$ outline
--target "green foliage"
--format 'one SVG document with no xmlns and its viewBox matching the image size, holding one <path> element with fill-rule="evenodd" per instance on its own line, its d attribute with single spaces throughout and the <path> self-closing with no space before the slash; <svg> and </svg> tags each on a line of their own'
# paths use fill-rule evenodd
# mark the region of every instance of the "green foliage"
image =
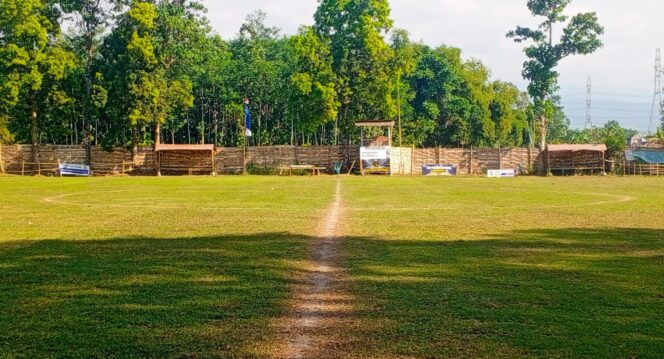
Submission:
<svg viewBox="0 0 664 359">
<path fill-rule="evenodd" d="M 603 45 L 600 37 L 604 32 L 604 28 L 600 25 L 596 13 L 585 13 L 577 14 L 570 19 L 563 13 L 572 0 L 529 0 L 527 5 L 533 16 L 546 18 L 536 29 L 518 26 L 515 31 L 511 31 L 506 35 L 518 43 L 531 42 L 531 45 L 525 47 L 524 52 L 528 58 L 523 67 L 523 78 L 529 81 L 528 92 L 533 100 L 535 113 L 540 122 L 540 131 L 541 147 L 545 146 L 546 142 L 547 122 L 547 108 L 551 107 L 550 99 L 557 90 L 557 82 L 559 75 L 555 70 L 561 60 L 571 55 L 585 55 L 593 53 Z M 554 28 L 555 24 L 563 24 L 562 36 L 558 42 L 554 43 Z"/>
<path fill-rule="evenodd" d="M 655 136 L 656 141 L 662 146 L 664 146 L 664 128 L 660 129 L 658 129 Z"/>
<path fill-rule="evenodd" d="M 605 144 L 607 145 L 607 158 L 614 159 L 619 159 L 623 157 L 624 153 L 629 147 L 629 139 L 638 133 L 638 131 L 623 128 L 617 121 L 609 121 L 603 127 L 580 130 L 570 130 L 568 127 L 564 133 L 560 132 L 558 137 L 553 137 L 550 141 L 554 143 Z"/>
<path fill-rule="evenodd" d="M 422 44 L 415 47 L 416 58 L 414 71 L 404 77 L 408 86 L 402 91 L 409 108 L 403 109 L 405 137 L 409 143 L 417 145 L 440 146 L 519 146 L 523 143 L 527 127 L 527 109 L 528 103 L 514 85 L 498 81 L 490 81 L 490 71 L 477 60 L 463 61 L 460 49 L 445 47 L 432 49 Z"/>
<path fill-rule="evenodd" d="M 393 95 L 394 77 L 390 66 L 394 55 L 393 51 L 383 38 L 392 27 L 388 0 L 322 0 L 316 12 L 314 29 L 325 41 L 329 41 L 332 58 L 332 68 L 337 77 L 336 82 L 337 95 L 340 106 L 338 123 L 348 140 L 351 136 L 355 121 L 361 120 L 393 118 L 396 113 L 395 102 Z"/>
<path fill-rule="evenodd" d="M 0 144 L 5 144 L 12 143 L 14 140 L 13 136 L 9 130 L 8 126 L 9 122 L 9 120 L 8 116 L 4 115 L 0 115 Z"/>
<path fill-rule="evenodd" d="M 60 89 L 62 82 L 76 65 L 73 54 L 65 49 L 60 39 L 59 25 L 53 17 L 55 12 L 52 4 L 47 4 L 37 0 L 3 0 L 0 4 L 0 105 L 0 114 L 22 141 L 29 141 L 34 144 L 39 143 L 40 133 L 40 123 L 49 118 L 39 119 L 39 113 L 48 112 L 50 104 L 61 106 L 67 102 L 66 94 Z M 3 137 L 10 138 L 5 126 Z"/>
<path fill-rule="evenodd" d="M 290 80 L 293 89 L 290 103 L 291 107 L 290 111 L 298 124 L 298 130 L 303 130 L 309 132 L 315 132 L 319 127 L 334 121 L 338 114 L 339 105 L 335 88 L 336 76 L 332 69 L 332 59 L 326 42 L 315 33 L 312 28 L 303 28 L 298 36 L 291 38 L 291 43 L 296 69 Z"/>
<path fill-rule="evenodd" d="M 128 120 L 126 125 L 121 121 L 117 129 L 118 136 L 110 139 L 118 144 L 127 143 L 126 131 L 122 131 L 128 124 L 133 129 L 131 139 L 132 146 L 136 146 L 139 142 L 156 142 L 160 133 L 160 126 L 168 122 L 172 125 L 179 122 L 172 117 L 182 117 L 185 111 L 194 106 L 193 85 L 191 78 L 195 77 L 201 60 L 197 52 L 205 48 L 206 36 L 209 30 L 206 21 L 198 16 L 199 7 L 196 2 L 176 2 L 162 1 L 155 4 L 146 2 L 134 1 L 130 8 L 120 21 L 118 26 L 106 41 L 105 49 L 109 58 L 121 61 L 122 67 L 115 62 L 107 64 L 105 78 L 114 79 L 109 85 L 113 101 L 111 111 L 119 109 L 116 113 L 109 113 L 111 117 L 119 116 Z M 139 133 L 143 134 L 143 141 L 139 137 Z"/>
<path fill-rule="evenodd" d="M 533 103 L 512 84 L 492 79 L 490 70 L 477 59 L 463 60 L 460 49 L 447 46 L 430 47 L 410 41 L 407 30 L 393 29 L 388 0 L 320 0 L 313 27 L 303 27 L 295 36 L 285 36 L 269 24 L 266 12 L 249 13 L 236 38 L 226 41 L 212 32 L 201 2 L 189 0 L 3 0 L 0 4 L 0 108 L 6 138 L 13 137 L 19 142 L 37 141 L 72 144 L 100 144 L 106 147 L 152 144 L 158 139 L 175 143 L 215 143 L 223 147 L 242 144 L 242 102 L 249 97 L 254 137 L 248 138 L 248 145 L 357 143 L 358 132 L 354 125 L 357 120 L 400 119 L 397 136 L 405 146 L 456 146 L 501 147 L 518 146 L 537 140 L 564 141 L 575 134 L 553 94 L 556 88 L 555 67 L 564 56 L 589 53 L 599 46 L 601 30 L 593 14 L 581 14 L 569 19 L 563 14 L 568 1 L 529 1 L 529 7 L 534 15 L 547 17 L 537 29 L 519 28 L 511 34 L 518 41 L 532 40 L 533 45 L 526 48 L 529 61 L 523 72 L 531 80 L 530 93 Z M 561 22 L 566 22 L 560 41 L 555 46 L 546 30 Z M 548 133 L 534 130 L 538 119 L 547 119 Z M 60 26 L 66 21 L 68 31 L 60 37 Z M 35 126 L 31 118 L 32 111 L 39 114 Z"/>
<path fill-rule="evenodd" d="M 618 158 L 623 156 L 625 150 L 627 150 L 629 138 L 636 134 L 638 132 L 625 129 L 616 121 L 610 121 L 600 130 L 601 142 L 607 145 L 607 158 Z"/>
</svg>

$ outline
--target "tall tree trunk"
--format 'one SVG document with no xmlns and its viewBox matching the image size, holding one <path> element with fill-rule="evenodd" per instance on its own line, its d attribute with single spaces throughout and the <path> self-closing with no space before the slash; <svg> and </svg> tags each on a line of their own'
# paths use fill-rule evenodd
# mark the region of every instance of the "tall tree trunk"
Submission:
<svg viewBox="0 0 664 359">
<path fill-rule="evenodd" d="M 205 105 L 203 96 L 204 96 L 203 90 L 201 90 L 201 119 L 199 139 L 199 143 L 201 144 L 205 144 Z"/>
<path fill-rule="evenodd" d="M 160 144 L 161 144 L 161 125 L 160 123 L 156 123 L 155 126 L 155 133 L 154 137 L 155 147 Z"/>
<path fill-rule="evenodd" d="M 138 158 L 138 132 L 137 125 L 133 124 L 131 129 L 132 133 L 131 135 L 132 137 L 131 142 L 132 162 L 135 166 L 137 164 Z"/>
<path fill-rule="evenodd" d="M 154 136 L 154 156 L 153 154 L 154 165 L 157 172 L 157 176 L 161 176 L 160 162 L 159 153 L 157 152 L 158 148 L 158 147 L 161 143 L 161 125 L 158 121 L 155 125 Z"/>
<path fill-rule="evenodd" d="M 546 145 L 547 147 L 547 131 L 548 127 L 547 120 L 546 116 L 542 115 L 540 117 L 540 152 L 543 153 L 547 150 Z M 546 165 L 544 160 L 545 156 L 540 156 L 540 160 L 538 162 L 538 174 L 543 175 L 547 175 L 546 170 Z"/>
<path fill-rule="evenodd" d="M 86 53 L 85 66 L 85 100 L 83 101 L 82 112 L 84 124 L 83 129 L 85 132 L 86 164 L 90 165 L 91 159 L 91 149 L 92 143 L 91 138 L 93 131 L 93 123 L 90 109 L 90 105 L 92 101 L 92 63 L 94 55 L 94 35 L 92 29 L 88 28 L 85 35 L 85 49 Z M 97 134 L 95 133 L 95 143 L 97 140 Z M 96 124 L 95 126 L 95 132 L 96 132 Z"/>
<path fill-rule="evenodd" d="M 546 150 L 547 140 L 547 135 L 548 125 L 546 116 L 542 115 L 541 115 L 539 120 L 540 126 L 540 151 L 544 151 Z"/>
<path fill-rule="evenodd" d="M 191 130 L 189 116 L 189 112 L 186 113 L 187 128 L 187 132 L 188 144 L 191 144 Z"/>
</svg>

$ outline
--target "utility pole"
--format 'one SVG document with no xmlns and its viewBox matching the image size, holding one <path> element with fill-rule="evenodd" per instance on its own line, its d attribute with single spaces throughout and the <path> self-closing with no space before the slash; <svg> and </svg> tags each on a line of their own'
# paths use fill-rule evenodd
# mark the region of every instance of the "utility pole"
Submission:
<svg viewBox="0 0 664 359">
<path fill-rule="evenodd" d="M 655 120 L 661 118 L 663 108 L 664 104 L 663 91 L 662 74 L 663 74 L 661 53 L 661 49 L 657 49 L 656 52 L 655 66 L 654 93 L 651 111 L 649 127 L 648 131 L 648 135 L 652 135 L 652 132 L 655 127 Z"/>
<path fill-rule="evenodd" d="M 402 129 L 401 106 L 401 96 L 400 92 L 401 78 L 401 73 L 397 77 L 397 110 L 398 122 L 399 150 L 399 175 L 404 175 L 404 165 L 402 153 L 403 151 L 403 133 Z M 411 154 L 411 161 L 412 159 L 412 152 Z"/>
<path fill-rule="evenodd" d="M 587 82 L 587 89 L 586 110 L 586 119 L 585 128 L 588 129 L 592 129 L 593 127 L 592 116 L 592 80 L 590 76 L 589 75 Z"/>
</svg>

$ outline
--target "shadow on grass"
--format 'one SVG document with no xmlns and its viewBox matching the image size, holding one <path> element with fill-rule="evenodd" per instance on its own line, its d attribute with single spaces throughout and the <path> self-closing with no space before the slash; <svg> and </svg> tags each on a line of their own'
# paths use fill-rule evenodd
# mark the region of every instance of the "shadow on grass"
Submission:
<svg viewBox="0 0 664 359">
<path fill-rule="evenodd" d="M 369 331 L 356 333 L 364 344 L 361 355 L 368 356 L 473 357 L 659 357 L 664 351 L 664 231 L 656 229 L 540 229 L 502 234 L 480 240 L 433 241 L 350 239 L 346 241 L 347 262 L 354 284 L 354 294 L 361 302 L 358 315 Z"/>
<path fill-rule="evenodd" d="M 163 239 L 137 238 L 94 241 L 41 241 L 7 242 L 0 245 L 0 356 L 43 357 L 191 357 L 248 356 L 257 355 L 257 344 L 272 339 L 274 335 L 271 320 L 280 317 L 285 310 L 284 301 L 290 296 L 289 287 L 293 273 L 299 270 L 297 261 L 305 259 L 308 238 L 289 234 L 267 233 L 253 236 L 181 239 Z"/>
<path fill-rule="evenodd" d="M 340 356 L 491 357 L 658 357 L 664 350 L 664 237 L 659 229 L 559 229 L 514 232 L 474 241 L 392 241 L 369 238 L 347 238 L 344 244 L 356 309 L 357 325 L 344 331 L 352 346 L 339 348 Z M 303 269 L 299 262 L 307 258 L 307 242 L 312 238 L 284 233 L 267 233 L 248 236 L 178 239 L 131 238 L 96 241 L 38 241 L 4 242 L 0 246 L 0 356 L 46 357 L 252 357 L 267 353 L 260 345 L 271 342 L 276 336 L 272 321 L 286 313 L 294 274 Z"/>
</svg>

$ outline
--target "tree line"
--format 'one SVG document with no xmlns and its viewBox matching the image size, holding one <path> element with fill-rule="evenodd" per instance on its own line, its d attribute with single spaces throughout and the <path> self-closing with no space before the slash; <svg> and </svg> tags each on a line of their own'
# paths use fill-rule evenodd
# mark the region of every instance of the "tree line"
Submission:
<svg viewBox="0 0 664 359">
<path fill-rule="evenodd" d="M 175 0 L 0 0 L 0 138 L 1 142 L 99 145 L 108 148 L 120 146 L 131 148 L 156 143 L 213 143 L 219 146 L 235 146 L 244 143 L 242 101 L 248 97 L 254 121 L 249 145 L 324 145 L 357 143 L 359 134 L 354 125 L 357 120 L 398 120 L 398 140 L 402 145 L 464 147 L 524 146 L 536 143 L 577 141 L 584 133 L 572 130 L 555 94 L 558 62 L 568 55 L 591 53 L 601 45 L 599 38 L 603 30 L 592 14 L 581 14 L 569 20 L 560 44 L 554 44 L 552 26 L 568 19 L 561 13 L 570 0 L 529 0 L 528 5 L 535 16 L 544 16 L 546 20 L 538 29 L 519 28 L 508 35 L 519 42 L 533 41 L 525 50 L 529 60 L 524 66 L 524 77 L 532 82 L 528 92 L 521 92 L 514 84 L 492 79 L 490 70 L 477 59 L 463 59 L 461 49 L 444 45 L 434 47 L 410 40 L 407 30 L 393 28 L 388 0 L 320 0 L 313 26 L 302 26 L 296 35 L 282 35 L 279 29 L 267 25 L 265 12 L 250 13 L 234 38 L 225 40 L 212 31 L 204 6 L 199 1 Z"/>
</svg>

